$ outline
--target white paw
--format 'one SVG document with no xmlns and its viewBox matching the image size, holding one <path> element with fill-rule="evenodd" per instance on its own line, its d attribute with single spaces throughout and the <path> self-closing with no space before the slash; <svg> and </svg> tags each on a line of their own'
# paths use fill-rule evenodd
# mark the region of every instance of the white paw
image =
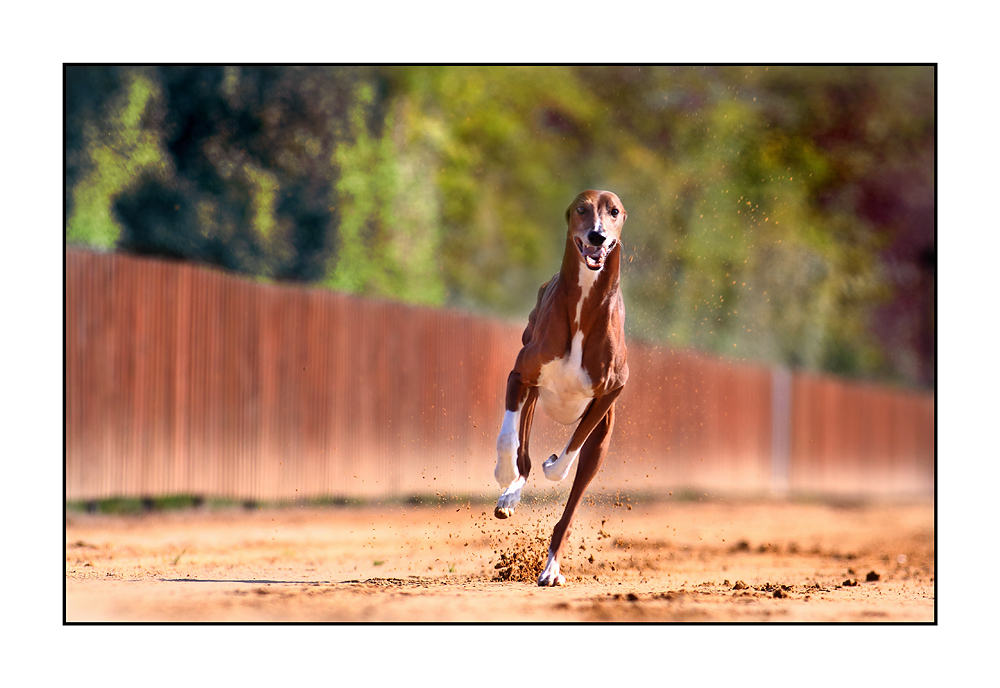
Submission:
<svg viewBox="0 0 1000 688">
<path fill-rule="evenodd" d="M 554 454 L 548 459 L 543 462 L 543 473 L 547 479 L 558 482 L 564 480 L 569 473 L 577 457 L 579 452 L 564 452 L 558 457 Z"/>
<path fill-rule="evenodd" d="M 565 577 L 559 573 L 559 566 L 558 562 L 550 551 L 546 566 L 538 580 L 538 586 L 545 587 L 561 586 L 565 584 Z"/>
<path fill-rule="evenodd" d="M 521 496 L 522 489 L 526 481 L 524 477 L 519 477 L 512 482 L 499 498 L 494 512 L 496 517 L 502 519 L 509 518 L 513 513 L 514 509 L 519 503 Z"/>
</svg>

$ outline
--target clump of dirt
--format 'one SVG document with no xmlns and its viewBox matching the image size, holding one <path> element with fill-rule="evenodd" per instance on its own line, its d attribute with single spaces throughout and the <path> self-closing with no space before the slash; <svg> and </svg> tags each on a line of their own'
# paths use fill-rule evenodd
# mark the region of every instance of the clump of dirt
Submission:
<svg viewBox="0 0 1000 688">
<path fill-rule="evenodd" d="M 539 533 L 531 534 L 519 529 L 514 534 L 514 543 L 509 547 L 495 553 L 500 557 L 494 567 L 497 572 L 491 580 L 497 582 L 506 581 L 535 583 L 543 570 L 548 557 L 548 537 Z"/>
</svg>

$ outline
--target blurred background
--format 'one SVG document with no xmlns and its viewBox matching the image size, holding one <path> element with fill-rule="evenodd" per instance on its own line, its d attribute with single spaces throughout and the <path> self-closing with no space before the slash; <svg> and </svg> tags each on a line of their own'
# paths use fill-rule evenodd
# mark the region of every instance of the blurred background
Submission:
<svg viewBox="0 0 1000 688">
<path fill-rule="evenodd" d="M 151 67 L 66 66 L 65 75 L 66 263 L 66 498 L 74 500 L 185 494 L 265 500 L 456 494 L 494 496 L 493 466 L 504 384 L 539 285 L 558 271 L 565 237 L 564 208 L 584 188 L 613 189 L 627 207 L 622 281 L 632 378 L 621 399 L 618 429 L 596 489 L 655 493 L 683 490 L 738 494 L 928 495 L 934 491 L 935 278 L 935 72 L 933 66 Z M 567 431 L 536 415 L 535 462 L 564 445 Z"/>
</svg>

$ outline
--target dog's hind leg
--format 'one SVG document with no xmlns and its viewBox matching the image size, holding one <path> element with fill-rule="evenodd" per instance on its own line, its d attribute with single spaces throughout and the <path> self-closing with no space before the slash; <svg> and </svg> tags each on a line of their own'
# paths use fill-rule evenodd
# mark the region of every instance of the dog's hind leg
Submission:
<svg viewBox="0 0 1000 688">
<path fill-rule="evenodd" d="M 538 580 L 538 586 L 553 586 L 565 584 L 565 578 L 559 571 L 559 557 L 569 531 L 575 512 L 586 489 L 598 471 L 606 455 L 614 425 L 614 407 L 613 403 L 604 416 L 590 434 L 580 451 L 579 466 L 562 516 L 554 528 L 546 565 Z"/>
</svg>

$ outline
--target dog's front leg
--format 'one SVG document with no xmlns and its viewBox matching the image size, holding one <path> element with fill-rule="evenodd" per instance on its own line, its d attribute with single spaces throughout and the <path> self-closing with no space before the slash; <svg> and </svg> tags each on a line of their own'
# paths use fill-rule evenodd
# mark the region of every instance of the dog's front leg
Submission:
<svg viewBox="0 0 1000 688">
<path fill-rule="evenodd" d="M 498 500 L 495 510 L 495 517 L 503 519 L 510 517 L 521 498 L 521 492 L 526 480 L 530 466 L 527 449 L 534 406 L 537 399 L 537 388 L 522 385 L 520 374 L 513 371 L 509 376 L 506 398 L 506 407 L 500 433 L 497 439 L 497 462 L 494 472 L 495 477 L 504 491 Z"/>
</svg>

